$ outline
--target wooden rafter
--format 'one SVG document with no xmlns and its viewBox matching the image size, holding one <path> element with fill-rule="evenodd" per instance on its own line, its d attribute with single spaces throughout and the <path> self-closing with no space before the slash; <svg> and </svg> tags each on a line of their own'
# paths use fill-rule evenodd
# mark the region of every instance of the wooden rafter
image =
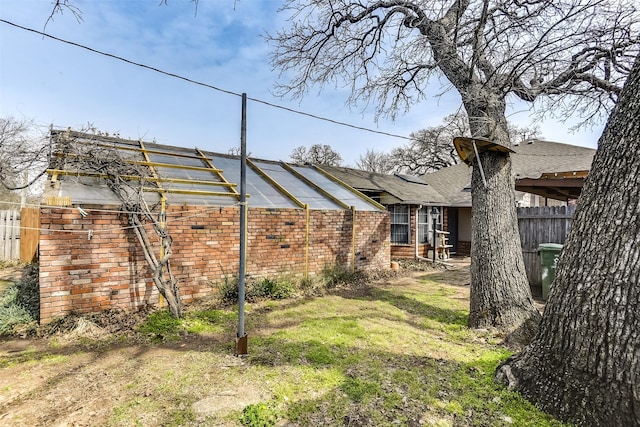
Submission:
<svg viewBox="0 0 640 427">
<path fill-rule="evenodd" d="M 199 157 L 197 157 L 205 163 L 209 167 L 207 170 L 215 174 L 221 182 L 231 185 L 222 174 L 222 170 L 216 168 L 208 157 L 204 155 L 204 154 L 200 149 L 196 147 L 195 150 Z M 236 196 L 239 197 L 240 195 L 236 189 L 235 190 L 235 185 L 229 187 L 230 191 Z"/>
<path fill-rule="evenodd" d="M 185 184 L 202 185 L 226 187 L 234 188 L 237 184 L 226 182 L 222 182 L 176 178 L 146 177 L 145 180 L 151 182 L 168 183 Z M 75 172 L 57 169 L 48 169 L 47 172 L 52 175 L 83 176 L 101 178 L 108 178 L 107 174 L 87 172 Z M 143 179 L 139 176 L 131 175 L 123 175 L 119 177 L 124 180 L 130 180 L 130 181 Z"/>
</svg>

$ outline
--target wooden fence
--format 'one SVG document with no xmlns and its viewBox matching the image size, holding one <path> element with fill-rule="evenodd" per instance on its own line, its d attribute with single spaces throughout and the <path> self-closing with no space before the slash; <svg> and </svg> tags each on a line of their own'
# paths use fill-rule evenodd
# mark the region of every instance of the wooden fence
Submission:
<svg viewBox="0 0 640 427">
<path fill-rule="evenodd" d="M 0 260 L 20 260 L 20 212 L 17 210 L 0 210 Z"/>
<path fill-rule="evenodd" d="M 37 259 L 38 247 L 39 242 L 40 214 L 39 208 L 22 208 L 20 211 L 16 210 L 0 210 L 0 260 L 11 261 L 33 262 Z"/>
<path fill-rule="evenodd" d="M 551 207 L 526 207 L 517 209 L 519 228 L 523 254 L 524 258 L 526 271 L 530 284 L 537 286 L 541 286 L 541 272 L 540 257 L 538 253 L 538 246 L 542 243 L 555 243 L 564 244 L 568 233 L 576 206 L 553 206 Z"/>
<path fill-rule="evenodd" d="M 22 208 L 21 213 L 20 242 L 20 261 L 29 263 L 36 261 L 38 256 L 38 251 L 40 236 L 40 208 Z"/>
</svg>

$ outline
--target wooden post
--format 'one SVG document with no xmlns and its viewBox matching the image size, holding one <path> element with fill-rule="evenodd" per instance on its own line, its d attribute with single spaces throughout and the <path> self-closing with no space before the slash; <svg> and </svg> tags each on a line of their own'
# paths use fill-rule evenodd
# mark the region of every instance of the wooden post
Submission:
<svg viewBox="0 0 640 427">
<path fill-rule="evenodd" d="M 38 258 L 38 252 L 40 233 L 40 208 L 33 208 L 25 207 L 21 209 L 20 236 L 20 259 L 22 262 L 29 263 L 36 261 Z"/>
</svg>

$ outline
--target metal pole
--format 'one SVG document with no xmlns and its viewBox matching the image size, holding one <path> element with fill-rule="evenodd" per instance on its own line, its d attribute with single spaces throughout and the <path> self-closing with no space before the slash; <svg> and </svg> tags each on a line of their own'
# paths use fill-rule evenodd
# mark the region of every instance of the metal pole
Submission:
<svg viewBox="0 0 640 427">
<path fill-rule="evenodd" d="M 436 232 L 436 228 L 437 224 L 436 223 L 437 219 L 436 215 L 433 215 L 433 257 L 432 261 L 435 265 L 436 257 L 436 249 L 437 245 L 436 238 L 437 240 Z"/>
<path fill-rule="evenodd" d="M 487 182 L 484 173 L 480 157 L 478 151 L 475 141 L 474 139 L 472 142 L 475 154 L 475 156 L 477 159 L 479 168 L 484 185 L 485 189 L 487 186 Z"/>
<path fill-rule="evenodd" d="M 245 287 L 246 265 L 247 218 L 246 193 L 246 104 L 247 98 L 246 93 L 242 93 L 241 133 L 241 168 L 240 191 L 240 244 L 239 267 L 238 294 L 238 328 L 235 355 L 247 355 L 247 336 L 245 330 Z"/>
<path fill-rule="evenodd" d="M 351 206 L 352 222 L 352 245 L 351 249 L 352 259 L 352 272 L 356 272 L 356 253 L 355 249 L 356 245 L 356 210 L 355 206 Z"/>
<path fill-rule="evenodd" d="M 310 238 L 309 240 L 310 224 L 310 209 L 309 204 L 305 204 L 306 227 L 305 228 L 305 280 L 307 280 L 309 276 L 309 246 Z"/>
</svg>

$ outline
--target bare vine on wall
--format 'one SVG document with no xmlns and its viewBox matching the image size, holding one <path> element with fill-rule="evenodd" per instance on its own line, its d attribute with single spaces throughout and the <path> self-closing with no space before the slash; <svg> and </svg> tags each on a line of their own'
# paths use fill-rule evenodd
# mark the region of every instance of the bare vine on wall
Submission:
<svg viewBox="0 0 640 427">
<path fill-rule="evenodd" d="M 56 154 L 53 161 L 59 163 L 52 165 L 54 169 L 72 171 L 87 178 L 87 182 L 96 185 L 105 185 L 119 199 L 126 214 L 130 229 L 135 235 L 143 253 L 154 284 L 165 299 L 173 316 L 182 317 L 182 308 L 178 284 L 171 268 L 172 245 L 173 241 L 164 217 L 164 213 L 160 202 L 149 204 L 150 194 L 161 194 L 158 180 L 149 166 L 140 161 L 140 152 L 120 150 L 112 144 L 101 142 L 112 138 L 77 132 L 65 131 L 56 134 Z M 151 233 L 155 234 L 155 240 Z"/>
</svg>

